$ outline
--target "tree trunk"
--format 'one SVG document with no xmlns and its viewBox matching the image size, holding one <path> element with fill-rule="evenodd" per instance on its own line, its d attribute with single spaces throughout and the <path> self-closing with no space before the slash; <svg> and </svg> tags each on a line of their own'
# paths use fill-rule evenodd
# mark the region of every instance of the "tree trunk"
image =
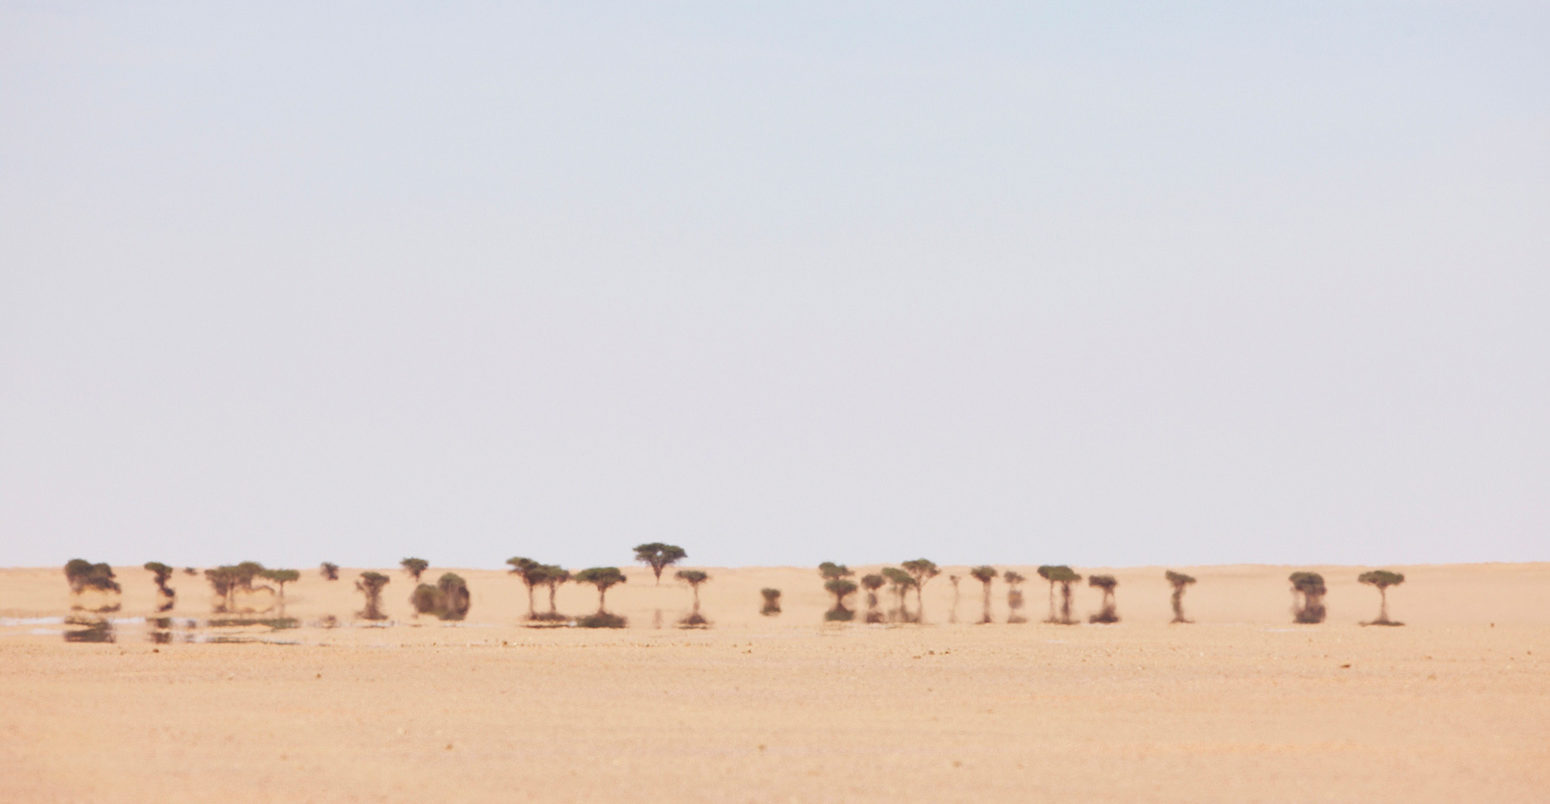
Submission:
<svg viewBox="0 0 1550 804">
<path fill-rule="evenodd" d="M 1062 598 L 1061 611 L 1062 621 L 1066 623 L 1071 623 L 1070 607 L 1071 599 L 1071 586 L 1068 581 L 1062 584 L 1061 592 Z"/>
<path fill-rule="evenodd" d="M 606 609 L 605 600 L 606 602 L 606 588 L 599 587 L 600 600 L 599 605 L 599 613 L 604 612 Z"/>
<path fill-rule="evenodd" d="M 527 584 L 527 591 L 529 607 L 529 619 L 532 619 L 535 615 L 534 588 L 533 584 Z"/>
<path fill-rule="evenodd" d="M 693 613 L 698 614 L 700 611 L 700 601 L 698 593 L 698 585 L 692 585 L 693 597 Z"/>
<path fill-rule="evenodd" d="M 1055 581 L 1049 581 L 1049 613 L 1048 618 L 1050 622 L 1056 622 Z"/>
<path fill-rule="evenodd" d="M 983 582 L 983 616 L 982 623 L 991 623 L 991 587 L 990 582 Z"/>
<path fill-rule="evenodd" d="M 1381 586 L 1378 589 L 1380 593 L 1380 611 L 1379 622 L 1389 622 L 1386 605 L 1386 588 Z"/>
</svg>

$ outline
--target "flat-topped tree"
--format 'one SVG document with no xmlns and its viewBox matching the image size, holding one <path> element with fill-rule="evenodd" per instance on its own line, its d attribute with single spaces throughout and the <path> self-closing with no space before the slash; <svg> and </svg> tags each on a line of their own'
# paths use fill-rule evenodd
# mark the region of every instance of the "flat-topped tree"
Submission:
<svg viewBox="0 0 1550 804">
<path fill-rule="evenodd" d="M 893 619 L 902 622 L 910 622 L 914 620 L 907 610 L 907 594 L 910 588 L 917 584 L 914 576 L 904 570 L 894 567 L 884 567 L 881 571 L 883 576 L 896 596 L 898 605 L 892 612 Z"/>
<path fill-rule="evenodd" d="M 992 622 L 991 613 L 991 583 L 998 576 L 998 572 L 993 566 L 982 565 L 973 568 L 969 571 L 969 575 L 982 583 L 983 597 L 983 613 L 981 624 L 987 624 Z"/>
<path fill-rule="evenodd" d="M 901 566 L 912 576 L 917 599 L 916 622 L 924 622 L 923 595 L 923 587 L 926 582 L 940 574 L 940 570 L 934 562 L 924 558 L 920 558 L 903 562 Z"/>
<path fill-rule="evenodd" d="M 505 562 L 513 568 L 509 571 L 519 577 L 526 587 L 529 607 L 528 619 L 535 619 L 536 613 L 534 595 L 536 586 L 543 582 L 543 565 L 532 559 L 524 557 L 511 557 Z"/>
<path fill-rule="evenodd" d="M 262 576 L 267 571 L 261 563 L 253 561 L 245 561 L 234 565 L 224 565 L 204 571 L 205 577 L 210 584 L 215 595 L 214 610 L 218 612 L 227 612 L 236 610 L 236 595 L 238 591 L 250 593 L 256 591 L 252 581 Z"/>
<path fill-rule="evenodd" d="M 599 590 L 599 606 L 596 613 L 578 619 L 577 623 L 583 627 L 596 628 L 623 628 L 626 624 L 626 618 L 607 612 L 605 606 L 607 589 L 615 585 L 627 582 L 626 576 L 616 567 L 593 567 L 576 572 L 573 579 L 578 583 L 588 583 L 593 585 Z"/>
<path fill-rule="evenodd" d="M 1076 624 L 1071 615 L 1071 585 L 1081 580 L 1082 576 L 1065 565 L 1042 565 L 1037 570 L 1037 574 L 1048 581 L 1050 585 L 1050 615 L 1046 622 L 1058 624 Z M 1054 596 L 1054 589 L 1058 583 L 1061 588 L 1061 598 L 1060 617 L 1056 618 Z"/>
<path fill-rule="evenodd" d="M 709 575 L 703 571 L 697 570 L 680 570 L 674 575 L 678 580 L 682 580 L 690 586 L 693 593 L 692 613 L 679 622 L 681 627 L 702 627 L 709 624 L 701 613 L 700 608 L 699 586 L 710 579 Z"/>
<path fill-rule="evenodd" d="M 331 562 L 324 562 L 320 564 L 319 570 L 321 577 L 329 581 L 337 581 L 339 577 L 339 566 Z"/>
<path fill-rule="evenodd" d="M 158 594 L 162 601 L 158 603 L 157 612 L 164 612 L 173 608 L 175 602 L 176 592 L 167 584 L 175 570 L 170 566 L 160 562 L 153 562 L 144 563 L 143 568 L 153 574 L 153 580 L 158 590 Z"/>
<path fill-rule="evenodd" d="M 1027 620 L 1021 613 L 1024 606 L 1024 598 L 1020 586 L 1027 578 L 1014 570 L 1008 570 L 1002 576 L 1008 587 L 1007 598 L 1009 611 L 1007 623 L 1023 623 Z"/>
<path fill-rule="evenodd" d="M 407 557 L 400 560 L 400 565 L 405 572 L 409 574 L 414 582 L 418 583 L 422 575 L 429 566 L 429 562 L 421 558 L 413 557 Z"/>
<path fill-rule="evenodd" d="M 558 621 L 566 619 L 557 611 L 556 602 L 557 587 L 572 579 L 571 573 L 557 565 L 543 565 L 537 570 L 539 583 L 547 588 L 548 593 L 549 611 L 540 615 L 536 615 L 535 619 L 551 621 Z"/>
<path fill-rule="evenodd" d="M 878 623 L 883 622 L 884 618 L 879 608 L 879 603 L 877 591 L 884 585 L 886 579 L 880 574 L 872 573 L 863 576 L 860 580 L 860 586 L 866 590 L 866 606 L 865 623 Z"/>
<path fill-rule="evenodd" d="M 773 616 L 778 615 L 782 612 L 781 605 L 781 590 L 777 588 L 762 588 L 761 591 L 763 602 L 760 614 L 766 616 Z"/>
<path fill-rule="evenodd" d="M 1117 585 L 1117 580 L 1111 575 L 1089 575 L 1088 582 L 1090 587 L 1102 589 L 1103 595 L 1100 612 L 1090 616 L 1089 621 L 1093 623 L 1111 624 L 1120 621 L 1116 609 L 1115 596 L 1114 591 Z"/>
<path fill-rule="evenodd" d="M 660 578 L 663 571 L 666 567 L 677 563 L 687 557 L 686 551 L 679 546 L 661 543 L 648 543 L 639 545 L 634 548 L 635 560 L 648 565 L 653 571 L 656 584 L 660 586 Z"/>
<path fill-rule="evenodd" d="M 830 621 L 836 621 L 847 622 L 853 619 L 854 612 L 845 605 L 845 599 L 857 591 L 857 584 L 853 581 L 846 578 L 836 578 L 826 581 L 824 589 L 835 597 L 835 606 L 825 613 L 825 620 Z"/>
<path fill-rule="evenodd" d="M 1294 602 L 1294 622 L 1301 624 L 1315 624 L 1322 623 L 1326 616 L 1326 610 L 1322 600 L 1327 591 L 1324 580 L 1319 573 L 1301 571 L 1292 573 L 1289 577 L 1292 587 Z"/>
<path fill-rule="evenodd" d="M 298 581 L 300 577 L 300 571 L 292 569 L 267 569 L 260 572 L 260 576 L 276 584 L 278 588 L 278 595 L 279 603 L 283 608 L 285 600 L 285 584 Z"/>
<path fill-rule="evenodd" d="M 1361 574 L 1357 577 L 1360 583 L 1375 586 L 1380 593 L 1380 613 L 1378 619 L 1362 624 L 1366 625 L 1403 626 L 1402 622 L 1389 620 L 1386 603 L 1386 588 L 1402 584 L 1405 580 L 1404 574 L 1386 570 L 1373 570 Z"/>
<path fill-rule="evenodd" d="M 392 580 L 386 575 L 372 571 L 362 572 L 355 584 L 357 589 L 362 592 L 365 598 L 365 606 L 363 611 L 358 614 L 361 618 L 369 620 L 382 620 L 387 618 L 381 611 L 381 595 L 383 588 Z"/>
<path fill-rule="evenodd" d="M 1196 579 L 1189 575 L 1175 571 L 1169 570 L 1165 572 L 1165 579 L 1172 585 L 1173 589 L 1171 600 L 1174 616 L 1171 623 L 1189 623 L 1193 622 L 1185 617 L 1182 604 L 1184 592 L 1189 585 L 1196 583 Z"/>
<path fill-rule="evenodd" d="M 850 577 L 854 574 L 846 565 L 826 561 L 821 563 L 818 567 L 819 574 L 826 580 L 831 580 Z"/>
</svg>

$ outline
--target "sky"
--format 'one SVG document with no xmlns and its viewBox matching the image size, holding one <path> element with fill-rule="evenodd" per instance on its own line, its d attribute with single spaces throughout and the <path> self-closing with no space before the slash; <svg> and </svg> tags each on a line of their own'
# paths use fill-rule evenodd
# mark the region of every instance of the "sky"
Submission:
<svg viewBox="0 0 1550 804">
<path fill-rule="evenodd" d="M 925 555 L 943 564 L 1388 564 L 1550 559 L 1550 5 L 1413 2 L 1355 3 L 6 3 L 0 6 L 0 565 L 49 566 L 77 556 L 116 563 L 390 566 L 413 554 L 440 566 L 497 567 L 514 554 L 572 566 L 629 564 L 635 543 L 676 542 L 701 566 L 894 562 Z"/>
</svg>

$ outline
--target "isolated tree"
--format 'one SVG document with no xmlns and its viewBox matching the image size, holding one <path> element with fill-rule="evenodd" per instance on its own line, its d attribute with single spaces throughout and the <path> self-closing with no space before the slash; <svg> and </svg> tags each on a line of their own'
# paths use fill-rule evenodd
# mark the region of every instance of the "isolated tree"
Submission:
<svg viewBox="0 0 1550 804">
<path fill-rule="evenodd" d="M 365 609 L 358 614 L 362 619 L 373 620 L 387 619 L 381 610 L 381 595 L 383 587 L 391 581 L 387 575 L 372 571 L 368 571 L 361 574 L 355 585 L 358 590 L 362 592 L 365 598 Z"/>
<path fill-rule="evenodd" d="M 1315 624 L 1324 622 L 1326 615 L 1323 597 L 1327 592 L 1324 580 L 1318 572 L 1293 572 L 1289 577 L 1292 587 L 1294 602 L 1294 622 L 1301 624 Z"/>
<path fill-rule="evenodd" d="M 1045 622 L 1060 624 L 1074 624 L 1070 611 L 1072 584 L 1080 581 L 1082 576 L 1065 565 L 1042 565 L 1036 572 L 1050 583 L 1050 618 Z M 1062 600 L 1059 619 L 1055 616 L 1054 589 L 1056 584 L 1060 584 Z"/>
<path fill-rule="evenodd" d="M 1119 621 L 1116 608 L 1114 591 L 1117 585 L 1117 580 L 1111 575 L 1092 575 L 1088 577 L 1089 586 L 1101 589 L 1103 594 L 1100 612 L 1090 616 L 1089 621 L 1093 623 L 1111 624 Z"/>
<path fill-rule="evenodd" d="M 917 599 L 916 622 L 924 622 L 923 595 L 923 587 L 926 582 L 940 574 L 940 570 L 934 562 L 924 558 L 902 562 L 902 567 L 912 576 Z"/>
<path fill-rule="evenodd" d="M 845 565 L 827 561 L 821 563 L 818 567 L 819 574 L 826 580 L 831 580 L 850 577 L 855 573 Z"/>
<path fill-rule="evenodd" d="M 1195 578 L 1186 574 L 1169 570 L 1165 572 L 1165 577 L 1173 588 L 1171 599 L 1174 615 L 1172 623 L 1190 623 L 1193 622 L 1185 617 L 1182 604 L 1183 596 L 1187 587 L 1196 582 Z"/>
<path fill-rule="evenodd" d="M 605 603 L 607 590 L 615 585 L 627 582 L 626 576 L 616 567 L 595 567 L 582 570 L 574 575 L 574 580 L 578 583 L 585 583 L 594 585 L 599 590 L 599 601 L 598 612 L 604 612 L 606 608 Z"/>
<path fill-rule="evenodd" d="M 269 570 L 265 569 L 260 573 L 262 577 L 277 584 L 279 603 L 283 608 L 285 600 L 284 585 L 288 583 L 298 581 L 300 577 L 300 571 L 292 569 L 279 569 Z"/>
<path fill-rule="evenodd" d="M 71 609 L 85 609 L 80 596 L 88 590 L 94 590 L 111 595 L 105 602 L 100 603 L 93 608 L 97 611 L 117 611 L 121 605 L 117 597 L 121 592 L 121 586 L 116 580 L 111 566 L 105 563 L 94 563 L 78 558 L 67 561 L 64 570 L 71 592 Z"/>
<path fill-rule="evenodd" d="M 845 606 L 845 599 L 857 591 L 857 584 L 847 578 L 840 577 L 826 581 L 824 589 L 836 597 L 834 607 L 825 613 L 825 619 L 829 621 L 840 621 L 847 622 L 853 619 L 854 612 Z"/>
<path fill-rule="evenodd" d="M 681 570 L 676 573 L 676 578 L 690 585 L 693 593 L 693 602 L 691 614 L 680 621 L 680 625 L 686 627 L 700 627 L 708 625 L 708 621 L 701 615 L 700 608 L 699 586 L 711 578 L 708 574 L 699 570 Z"/>
<path fill-rule="evenodd" d="M 897 600 L 897 607 L 891 613 L 892 619 L 901 622 L 910 622 L 914 620 L 907 609 L 907 594 L 910 588 L 916 584 L 915 577 L 908 572 L 899 568 L 891 567 L 884 567 L 881 571 L 883 576 L 896 596 Z"/>
<path fill-rule="evenodd" d="M 429 566 L 429 562 L 421 558 L 411 557 L 401 559 L 400 564 L 403 570 L 410 575 L 413 581 L 418 583 L 423 573 Z"/>
<path fill-rule="evenodd" d="M 175 571 L 172 567 L 163 563 L 154 561 L 143 564 L 144 569 L 152 573 L 154 582 L 162 599 L 157 608 L 157 612 L 164 612 L 173 608 L 177 593 L 167 584 Z"/>
<path fill-rule="evenodd" d="M 1380 593 L 1380 613 L 1378 618 L 1363 625 L 1402 626 L 1402 622 L 1389 620 L 1386 603 L 1386 591 L 1388 587 L 1400 585 L 1405 581 L 1405 577 L 1402 573 L 1398 573 L 1387 570 L 1374 570 L 1360 574 L 1358 578 L 1360 583 L 1375 586 Z"/>
<path fill-rule="evenodd" d="M 417 613 L 426 613 L 433 614 L 442 620 L 464 620 L 470 607 L 471 597 L 465 580 L 454 573 L 449 572 L 442 575 L 436 585 L 419 584 L 411 596 L 411 602 Z"/>
<path fill-rule="evenodd" d="M 677 563 L 687 557 L 686 551 L 679 546 L 660 543 L 649 543 L 639 545 L 634 548 L 636 561 L 649 565 L 654 574 L 656 584 L 660 586 L 660 577 L 664 568 Z"/>
<path fill-rule="evenodd" d="M 325 580 L 332 581 L 337 581 L 339 577 L 339 566 L 331 562 L 323 562 L 319 568 L 320 574 Z"/>
<path fill-rule="evenodd" d="M 528 619 L 535 619 L 535 609 L 534 594 L 536 586 L 543 582 L 543 574 L 544 565 L 532 559 L 524 557 L 511 557 L 505 562 L 512 567 L 511 573 L 519 576 L 526 587 L 529 607 Z"/>
<path fill-rule="evenodd" d="M 968 572 L 971 576 L 982 583 L 983 597 L 983 611 L 982 624 L 992 623 L 991 612 L 991 583 L 998 576 L 998 572 L 993 566 L 982 565 L 973 568 Z"/>
<path fill-rule="evenodd" d="M 765 616 L 774 616 L 781 613 L 781 590 L 776 588 L 762 588 L 761 592 L 763 603 L 761 610 L 761 614 Z"/>
<path fill-rule="evenodd" d="M 865 623 L 882 623 L 884 618 L 878 607 L 879 603 L 877 592 L 885 583 L 885 578 L 880 574 L 872 573 L 863 576 L 860 580 L 860 586 L 866 590 L 866 606 Z"/>
<path fill-rule="evenodd" d="M 1012 570 L 1007 570 L 1002 577 L 1008 587 L 1007 597 L 1009 611 L 1007 623 L 1023 623 L 1027 620 L 1021 613 L 1024 606 L 1024 598 L 1020 586 L 1026 579 L 1024 575 Z"/>
</svg>

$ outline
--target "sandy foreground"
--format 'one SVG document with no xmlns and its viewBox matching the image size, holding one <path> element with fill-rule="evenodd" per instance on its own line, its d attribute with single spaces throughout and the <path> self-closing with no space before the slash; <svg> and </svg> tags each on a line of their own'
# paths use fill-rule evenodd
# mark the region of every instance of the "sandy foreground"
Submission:
<svg viewBox="0 0 1550 804">
<path fill-rule="evenodd" d="M 177 574 L 178 605 L 159 629 L 149 573 L 121 567 L 122 610 L 107 616 L 109 643 L 67 643 L 69 593 L 59 568 L 0 570 L 0 801 L 65 800 L 466 799 L 891 800 L 1546 800 L 1550 785 L 1550 563 L 1399 567 L 1408 583 L 1389 592 L 1391 614 L 1404 628 L 1360 627 L 1377 614 L 1378 593 L 1354 582 L 1360 567 L 1315 567 L 1330 581 L 1327 624 L 1292 626 L 1286 566 L 1185 567 L 1200 580 L 1185 597 L 1194 625 L 1173 625 L 1162 568 L 1118 568 L 1119 625 L 1046 626 L 1047 587 L 1025 566 L 1028 624 L 1007 624 L 1006 586 L 995 581 L 991 625 L 981 625 L 981 585 L 964 577 L 955 614 L 947 571 L 925 587 L 926 625 L 823 625 L 828 599 L 814 570 L 802 568 L 713 569 L 701 595 L 710 630 L 676 630 L 691 603 L 688 587 L 638 568 L 608 594 L 609 609 L 630 618 L 628 630 L 525 629 L 526 591 L 514 577 L 499 571 L 460 570 L 474 593 L 469 620 L 454 625 L 410 617 L 408 578 L 396 570 L 384 596 L 391 626 L 370 628 L 352 618 L 361 605 L 351 568 L 329 583 L 310 570 L 286 591 L 286 613 L 298 628 L 238 625 L 211 630 L 210 595 L 203 579 Z M 597 606 L 596 590 L 571 585 L 559 592 L 560 611 L 584 614 Z M 784 590 L 781 616 L 759 616 L 761 586 Z M 1083 617 L 1098 607 L 1099 593 L 1083 586 L 1074 610 Z"/>
</svg>

